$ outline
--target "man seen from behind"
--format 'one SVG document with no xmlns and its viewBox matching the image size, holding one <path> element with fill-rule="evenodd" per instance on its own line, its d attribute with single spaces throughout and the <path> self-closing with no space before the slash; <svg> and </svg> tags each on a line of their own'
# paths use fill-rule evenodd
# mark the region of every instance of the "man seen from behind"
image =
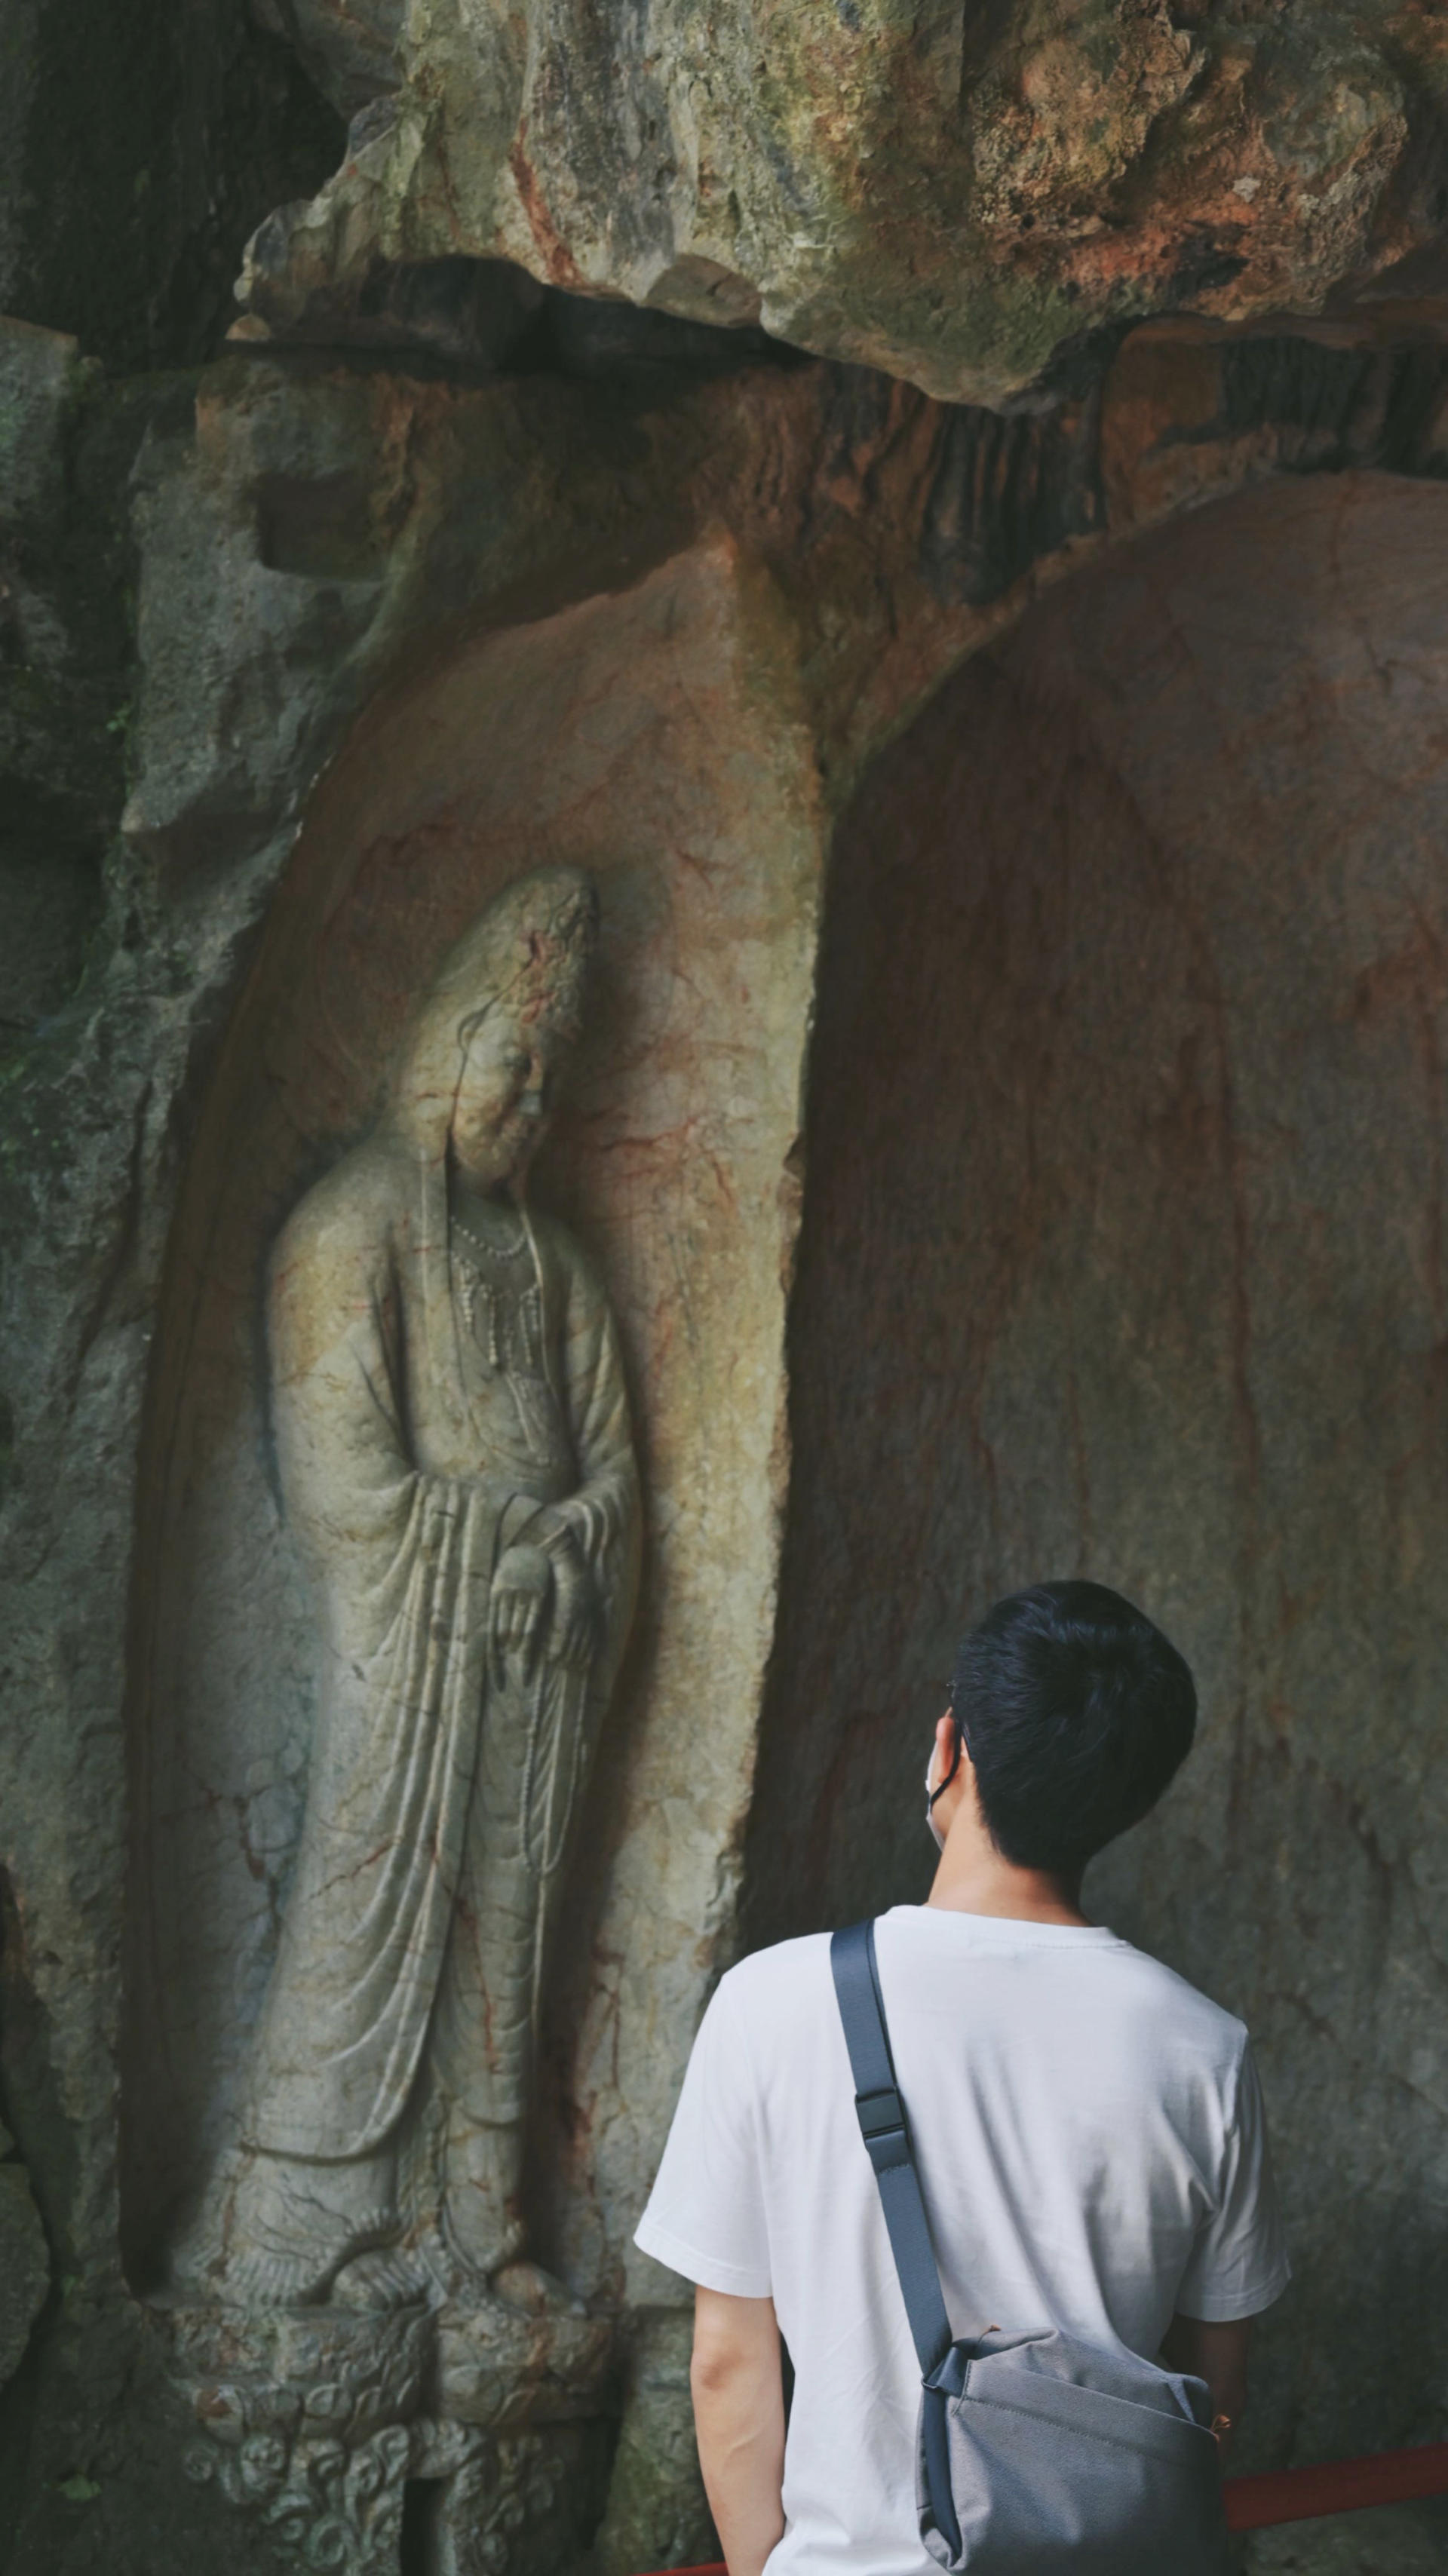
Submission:
<svg viewBox="0 0 1448 2576">
<path fill-rule="evenodd" d="M 1243 2024 L 1080 1910 L 1087 1861 L 1156 1805 L 1192 1745 L 1197 1701 L 1188 1665 L 1148 1618 L 1100 1584 L 1049 1583 L 999 1603 L 964 1642 L 927 1768 L 927 1814 L 942 1855 L 926 1904 L 895 1906 L 876 1925 L 880 1985 L 952 2332 L 1054 2328 L 1206 2380 L 1223 2438 L 1242 2413 L 1250 2320 L 1277 2299 L 1290 2277 L 1276 2212 L 1259 2084 Z M 825 1933 L 755 1953 L 725 1975 L 704 2017 L 638 2245 L 697 2286 L 692 2384 L 701 2466 L 731 2576 L 934 2576 L 916 2521 L 915 2454 L 920 2375 L 869 2157 L 861 2140 Z M 780 2336 L 795 2370 L 787 2440 Z"/>
</svg>

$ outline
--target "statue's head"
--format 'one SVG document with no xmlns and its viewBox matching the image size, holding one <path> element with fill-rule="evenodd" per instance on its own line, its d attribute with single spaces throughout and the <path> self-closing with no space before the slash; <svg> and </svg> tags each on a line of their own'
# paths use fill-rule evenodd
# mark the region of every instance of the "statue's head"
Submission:
<svg viewBox="0 0 1448 2576">
<path fill-rule="evenodd" d="M 580 868 L 557 865 L 536 870 L 507 887 L 448 952 L 418 1015 L 399 1090 L 399 1108 L 414 1131 L 438 1148 L 447 1143 L 459 1168 L 483 1190 L 521 1179 L 545 1132 L 562 1075 L 576 1045 L 598 925 L 598 897 L 591 878 Z"/>
</svg>

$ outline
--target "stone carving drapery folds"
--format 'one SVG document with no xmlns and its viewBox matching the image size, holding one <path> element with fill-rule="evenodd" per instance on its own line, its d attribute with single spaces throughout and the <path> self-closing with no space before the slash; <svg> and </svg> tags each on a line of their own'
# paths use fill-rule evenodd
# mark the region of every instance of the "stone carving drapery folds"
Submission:
<svg viewBox="0 0 1448 2576">
<path fill-rule="evenodd" d="M 243 2305 L 328 2295 L 376 2304 L 482 2288 L 523 2251 L 517 2196 L 541 1966 L 572 1820 L 631 1618 L 637 1576 L 639 1493 L 617 1336 L 603 1288 L 568 1231 L 525 1207 L 525 1176 L 576 1029 L 596 925 L 596 895 L 582 872 L 559 867 L 519 880 L 456 946 L 418 1016 L 385 1119 L 298 1206 L 274 1253 L 268 1302 L 273 1414 L 281 1493 L 319 1604 L 323 1664 L 304 1829 L 251 2071 L 244 2139 L 182 2264 Z"/>
</svg>

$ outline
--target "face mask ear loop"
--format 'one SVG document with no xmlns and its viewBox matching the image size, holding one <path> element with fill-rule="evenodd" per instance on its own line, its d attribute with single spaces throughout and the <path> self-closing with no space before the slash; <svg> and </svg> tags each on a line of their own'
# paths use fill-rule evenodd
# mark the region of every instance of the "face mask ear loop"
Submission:
<svg viewBox="0 0 1448 2576">
<path fill-rule="evenodd" d="M 952 1784 L 958 1773 L 964 1748 L 964 1731 L 962 1723 L 954 1708 L 952 1700 L 950 1711 L 955 1731 L 955 1747 L 950 1770 L 927 1798 L 927 1816 L 932 1814 L 936 1802 Z"/>
</svg>

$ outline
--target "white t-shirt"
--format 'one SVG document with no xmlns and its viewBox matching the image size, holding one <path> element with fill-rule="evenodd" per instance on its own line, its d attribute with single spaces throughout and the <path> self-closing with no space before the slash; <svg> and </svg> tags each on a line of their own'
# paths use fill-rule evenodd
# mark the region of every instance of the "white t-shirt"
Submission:
<svg viewBox="0 0 1448 2576">
<path fill-rule="evenodd" d="M 899 2087 L 906 2104 L 953 2331 L 1056 2326 L 1154 2358 L 1173 2311 L 1213 2321 L 1245 2318 L 1271 2304 L 1290 2278 L 1273 2197 L 1260 2091 L 1244 2027 L 1166 1968 L 1105 1929 L 1060 1927 L 901 1905 L 877 1924 L 879 1970 Z M 697 2284 L 743 2297 L 771 2296 L 796 2375 L 784 2470 L 785 2533 L 769 2561 L 769 2576 L 918 2576 L 934 2567 L 919 2543 L 913 2490 L 919 2374 L 871 2166 L 859 2132 L 824 1934 L 754 1954 L 724 1976 L 700 2027 L 657 2181 L 635 2240 L 645 2252 Z"/>
</svg>

